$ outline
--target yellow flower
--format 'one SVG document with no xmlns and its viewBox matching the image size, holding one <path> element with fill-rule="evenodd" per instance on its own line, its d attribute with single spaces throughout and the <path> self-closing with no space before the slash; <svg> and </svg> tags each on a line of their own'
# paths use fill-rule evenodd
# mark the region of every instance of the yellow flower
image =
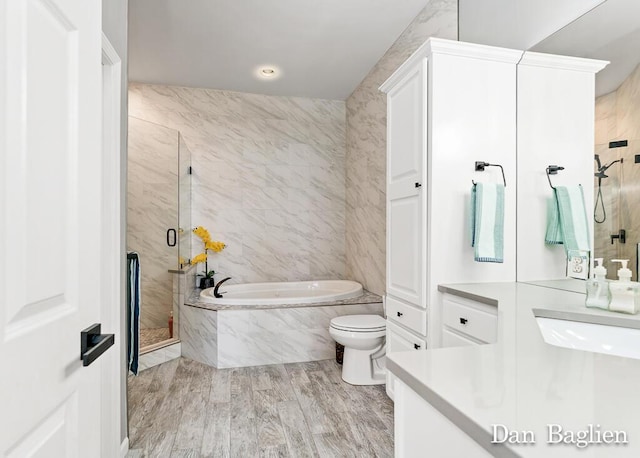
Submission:
<svg viewBox="0 0 640 458">
<path fill-rule="evenodd" d="M 193 265 L 197 264 L 198 263 L 206 262 L 207 260 L 207 254 L 205 253 L 201 253 L 192 258 L 191 263 Z"/>
<path fill-rule="evenodd" d="M 205 228 L 201 226 L 198 226 L 192 231 L 205 243 L 209 242 L 211 238 L 209 231 Z"/>
<path fill-rule="evenodd" d="M 184 257 L 180 256 L 179 257 L 179 264 L 183 265 L 186 264 L 186 261 Z"/>
<path fill-rule="evenodd" d="M 215 252 L 219 252 L 223 250 L 226 246 L 223 242 L 217 241 L 209 241 L 205 243 L 205 249 L 209 249 Z"/>
</svg>

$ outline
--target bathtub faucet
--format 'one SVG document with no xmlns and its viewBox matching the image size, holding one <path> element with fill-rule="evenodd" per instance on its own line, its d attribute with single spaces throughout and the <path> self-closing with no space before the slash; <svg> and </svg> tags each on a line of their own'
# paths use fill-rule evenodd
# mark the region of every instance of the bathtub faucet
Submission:
<svg viewBox="0 0 640 458">
<path fill-rule="evenodd" d="M 219 281 L 216 285 L 214 289 L 214 297 L 218 298 L 222 298 L 223 296 L 222 294 L 218 293 L 218 290 L 221 285 L 228 280 L 229 280 L 233 277 L 228 277 Z"/>
</svg>

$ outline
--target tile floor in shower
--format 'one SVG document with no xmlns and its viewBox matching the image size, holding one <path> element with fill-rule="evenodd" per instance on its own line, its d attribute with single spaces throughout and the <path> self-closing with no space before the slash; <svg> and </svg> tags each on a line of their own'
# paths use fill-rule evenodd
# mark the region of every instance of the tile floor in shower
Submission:
<svg viewBox="0 0 640 458">
<path fill-rule="evenodd" d="M 145 328 L 140 330 L 140 340 L 139 345 L 141 349 L 170 339 L 169 328 Z"/>
</svg>

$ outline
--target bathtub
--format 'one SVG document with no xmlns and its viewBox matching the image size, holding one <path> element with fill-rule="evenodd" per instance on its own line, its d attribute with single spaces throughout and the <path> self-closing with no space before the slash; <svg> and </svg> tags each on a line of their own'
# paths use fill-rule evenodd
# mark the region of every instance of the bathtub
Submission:
<svg viewBox="0 0 640 458">
<path fill-rule="evenodd" d="M 218 292 L 224 296 L 220 298 L 214 298 L 214 288 L 209 288 L 201 291 L 200 298 L 208 303 L 220 305 L 245 305 L 249 304 L 257 306 L 275 304 L 309 304 L 343 300 L 358 297 L 363 294 L 362 285 L 354 281 L 340 280 L 323 280 L 321 281 L 280 282 L 256 283 L 221 285 Z"/>
</svg>

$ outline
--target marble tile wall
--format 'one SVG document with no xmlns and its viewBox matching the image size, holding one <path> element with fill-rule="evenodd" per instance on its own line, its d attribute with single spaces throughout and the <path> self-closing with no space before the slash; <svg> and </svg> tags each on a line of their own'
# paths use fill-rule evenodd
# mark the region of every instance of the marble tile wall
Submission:
<svg viewBox="0 0 640 458">
<path fill-rule="evenodd" d="M 183 356 L 220 368 L 237 367 L 329 359 L 335 357 L 335 342 L 329 335 L 329 326 L 331 318 L 342 315 L 369 314 L 383 315 L 382 303 L 291 308 L 261 310 L 231 310 L 215 311 L 189 306 L 182 307 L 182 327 L 181 331 Z"/>
<path fill-rule="evenodd" d="M 128 155 L 127 228 L 127 250 L 139 252 L 141 269 L 141 328 L 167 328 L 169 316 L 172 306 L 172 276 L 167 270 L 176 266 L 177 248 L 166 246 L 166 230 L 178 226 L 178 177 L 177 172 L 178 150 L 178 131 L 134 117 L 129 116 Z"/>
<path fill-rule="evenodd" d="M 181 309 L 181 317 L 182 355 L 186 357 L 214 367 L 218 367 L 218 312 L 184 305 Z"/>
<path fill-rule="evenodd" d="M 622 158 L 624 163 L 614 165 L 606 171 L 609 178 L 602 180 L 602 191 L 607 214 L 607 218 L 604 223 L 594 225 L 594 248 L 596 256 L 605 258 L 605 265 L 608 270 L 608 278 L 617 278 L 616 271 L 619 265 L 608 262 L 613 258 L 630 259 L 629 267 L 633 273 L 633 279 L 637 281 L 637 245 L 640 241 L 640 214 L 637 210 L 640 206 L 640 170 L 640 164 L 636 164 L 634 160 L 636 154 L 640 154 L 640 66 L 638 66 L 616 91 L 597 98 L 595 111 L 596 125 L 595 133 L 596 139 L 596 153 L 600 155 L 603 164 Z M 624 245 L 616 241 L 611 245 L 610 236 L 620 229 L 626 229 L 627 241 Z M 616 140 L 628 140 L 628 147 L 609 149 L 608 142 Z"/>
<path fill-rule="evenodd" d="M 140 354 L 138 370 L 141 371 L 153 367 L 181 356 L 181 343 L 179 342 L 141 355 Z"/>
<path fill-rule="evenodd" d="M 346 261 L 347 277 L 360 282 L 368 290 L 380 295 L 384 294 L 386 253 L 385 243 L 386 225 L 386 97 L 378 91 L 378 87 L 430 36 L 457 40 L 457 0 L 430 0 L 426 6 L 379 61 L 347 100 L 347 110 L 346 201 Z"/>
<path fill-rule="evenodd" d="M 193 173 L 192 226 L 202 225 L 208 228 L 214 237 L 225 242 L 228 247 L 222 252 L 213 256 L 209 267 L 217 270 L 216 280 L 230 275 L 234 282 L 286 281 L 345 277 L 345 102 L 291 97 L 277 97 L 212 90 L 140 84 L 131 83 L 129 87 L 129 108 L 131 114 L 179 130 L 191 149 Z M 200 242 L 194 241 L 193 254 L 199 253 Z"/>
</svg>

